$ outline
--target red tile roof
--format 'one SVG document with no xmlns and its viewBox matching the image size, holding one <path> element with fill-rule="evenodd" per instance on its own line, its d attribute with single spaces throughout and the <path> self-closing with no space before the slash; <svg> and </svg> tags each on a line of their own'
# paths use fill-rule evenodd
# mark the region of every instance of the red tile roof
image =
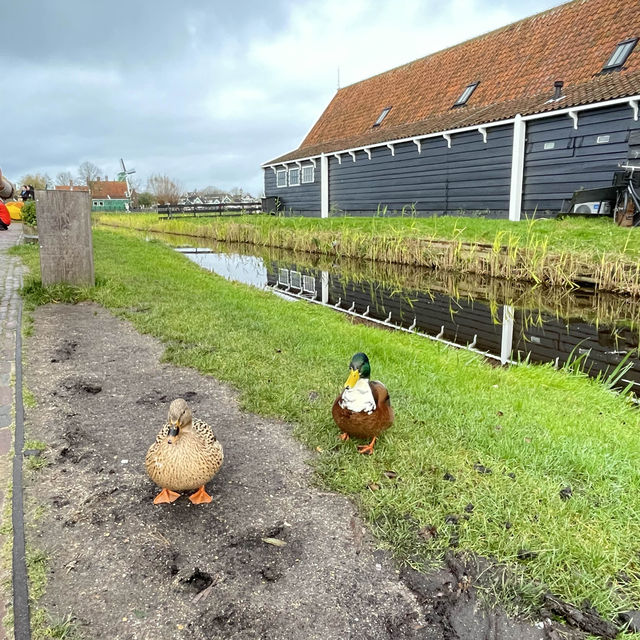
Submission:
<svg viewBox="0 0 640 640">
<path fill-rule="evenodd" d="M 103 180 L 99 181 L 94 181 L 89 183 L 92 199 L 127 199 L 127 186 L 126 182 L 118 181 L 110 181 Z"/>
<path fill-rule="evenodd" d="M 340 89 L 297 150 L 275 159 L 281 161 L 408 137 L 507 119 L 518 113 L 526 115 L 640 94 L 640 41 L 636 46 L 620 71 L 599 74 L 620 41 L 640 36 L 640 0 L 575 0 L 557 7 L 362 81 Z M 474 82 L 480 82 L 465 106 L 451 109 L 467 85 Z M 556 80 L 562 80 L 565 99 L 549 103 Z M 380 126 L 372 127 L 382 110 L 389 106 L 393 107 Z"/>
<path fill-rule="evenodd" d="M 69 191 L 76 191 L 87 192 L 89 191 L 89 187 L 85 185 L 56 185 L 54 190 Z"/>
</svg>

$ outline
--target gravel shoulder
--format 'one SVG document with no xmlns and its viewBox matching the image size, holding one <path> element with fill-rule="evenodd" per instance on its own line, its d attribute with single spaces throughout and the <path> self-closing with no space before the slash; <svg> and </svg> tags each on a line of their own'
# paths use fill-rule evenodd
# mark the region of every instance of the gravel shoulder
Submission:
<svg viewBox="0 0 640 640">
<path fill-rule="evenodd" d="M 25 473 L 28 512 L 27 545 L 47 552 L 50 567 L 46 592 L 40 603 L 55 620 L 73 615 L 81 637 L 95 639 L 337 639 L 483 639 L 516 638 L 534 640 L 556 637 L 553 628 L 519 623 L 496 611 L 482 611 L 472 590 L 462 589 L 454 566 L 426 575 L 396 568 L 390 554 L 377 548 L 347 498 L 317 488 L 308 462 L 312 454 L 292 438 L 290 425 L 240 411 L 234 390 L 193 370 L 162 363 L 163 346 L 95 304 L 49 305 L 36 309 L 34 334 L 27 340 L 24 357 L 26 383 L 37 404 L 26 412 L 26 437 L 48 443 L 45 467 Z M 171 505 L 152 505 L 157 490 L 144 471 L 144 455 L 166 417 L 169 402 L 179 396 L 188 400 L 195 416 L 208 422 L 225 448 L 225 463 L 207 489 L 214 502 L 194 507 L 184 496 Z M 265 537 L 283 541 L 279 546 L 264 541 Z"/>
</svg>

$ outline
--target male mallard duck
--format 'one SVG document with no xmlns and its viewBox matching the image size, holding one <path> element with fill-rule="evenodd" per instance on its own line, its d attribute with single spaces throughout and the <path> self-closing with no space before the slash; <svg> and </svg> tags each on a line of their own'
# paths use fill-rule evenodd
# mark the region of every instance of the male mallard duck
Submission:
<svg viewBox="0 0 640 640">
<path fill-rule="evenodd" d="M 333 404 L 332 415 L 334 420 L 342 432 L 339 437 L 345 441 L 351 436 L 364 439 L 371 439 L 370 444 L 357 447 L 360 454 L 371 454 L 376 440 L 379 434 L 391 425 L 394 419 L 394 414 L 387 389 L 381 382 L 369 380 L 370 374 L 370 364 L 367 355 L 363 353 L 356 353 L 353 357 L 350 364 L 350 373 L 343 390 Z"/>
<path fill-rule="evenodd" d="M 176 491 L 198 490 L 188 498 L 195 504 L 211 502 L 212 498 L 205 492 L 204 485 L 212 479 L 218 471 L 223 461 L 223 450 L 208 424 L 198 419 L 193 420 L 191 411 L 184 399 L 178 398 L 171 403 L 168 414 L 168 420 L 159 433 L 147 453 L 145 461 L 146 469 L 150 477 L 162 490 L 154 500 L 154 504 L 174 501 L 181 495 Z"/>
</svg>

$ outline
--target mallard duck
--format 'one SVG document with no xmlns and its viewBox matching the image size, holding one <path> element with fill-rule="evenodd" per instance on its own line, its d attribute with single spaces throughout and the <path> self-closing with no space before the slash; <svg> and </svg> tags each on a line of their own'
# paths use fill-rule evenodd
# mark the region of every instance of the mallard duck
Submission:
<svg viewBox="0 0 640 640">
<path fill-rule="evenodd" d="M 356 353 L 351 360 L 349 376 L 340 395 L 336 399 L 333 405 L 332 414 L 334 420 L 342 432 L 339 437 L 343 440 L 348 440 L 350 436 L 365 439 L 371 439 L 369 445 L 358 446 L 358 452 L 364 454 L 371 454 L 378 435 L 391 425 L 394 419 L 394 413 L 391 406 L 389 394 L 384 384 L 378 381 L 370 380 L 370 364 L 367 355 L 363 353 Z"/>
<path fill-rule="evenodd" d="M 146 470 L 150 477 L 162 490 L 154 500 L 155 504 L 175 501 L 180 495 L 179 491 L 198 490 L 188 498 L 195 504 L 211 502 L 212 498 L 206 493 L 204 485 L 212 479 L 218 471 L 223 461 L 223 449 L 210 427 L 204 422 L 198 419 L 193 420 L 191 411 L 184 399 L 178 398 L 170 404 L 167 422 L 160 431 L 147 453 L 145 461 Z"/>
</svg>

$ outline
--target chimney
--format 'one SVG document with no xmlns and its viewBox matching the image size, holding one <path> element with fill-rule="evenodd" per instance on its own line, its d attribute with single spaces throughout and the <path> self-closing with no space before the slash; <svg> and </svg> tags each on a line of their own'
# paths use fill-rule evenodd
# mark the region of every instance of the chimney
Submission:
<svg viewBox="0 0 640 640">
<path fill-rule="evenodd" d="M 70 190 L 73 190 L 73 180 L 70 180 L 69 183 Z"/>
<path fill-rule="evenodd" d="M 97 182 L 100 182 L 101 179 L 100 176 L 97 176 L 96 179 Z"/>
<path fill-rule="evenodd" d="M 554 88 L 555 90 L 553 100 L 557 100 L 562 97 L 562 95 L 563 81 L 559 80 L 554 82 Z"/>
<path fill-rule="evenodd" d="M 108 175 L 105 175 L 104 180 L 107 181 L 108 181 Z"/>
</svg>

